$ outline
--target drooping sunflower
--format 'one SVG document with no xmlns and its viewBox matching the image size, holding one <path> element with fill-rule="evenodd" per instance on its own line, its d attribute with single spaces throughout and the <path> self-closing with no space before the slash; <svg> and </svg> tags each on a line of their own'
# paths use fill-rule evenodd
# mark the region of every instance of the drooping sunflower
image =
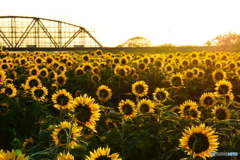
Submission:
<svg viewBox="0 0 240 160">
<path fill-rule="evenodd" d="M 34 141 L 32 137 L 25 139 L 25 140 L 23 144 L 22 150 L 26 152 L 29 148 L 30 150 L 30 146 L 33 145 Z"/>
<path fill-rule="evenodd" d="M 78 145 L 77 144 L 76 140 L 81 136 L 81 133 L 82 127 L 79 126 L 75 123 L 74 122 L 72 127 L 71 124 L 71 123 L 67 121 L 62 121 L 64 122 L 60 122 L 60 124 L 55 126 L 56 127 L 51 135 L 56 146 L 61 146 L 67 143 L 67 138 L 71 138 L 69 145 L 70 148 L 73 148 Z M 71 135 L 67 136 L 66 132 L 70 133 L 69 132 L 70 128 L 72 130 L 71 133 Z"/>
<path fill-rule="evenodd" d="M 137 111 L 136 111 L 134 102 L 128 99 L 124 100 L 121 100 L 118 106 L 119 106 L 118 108 L 120 113 L 123 114 L 125 119 L 127 120 L 132 118 L 136 116 Z"/>
<path fill-rule="evenodd" d="M 147 99 L 142 99 L 138 102 L 137 107 L 138 113 L 140 114 L 153 113 L 154 111 L 154 107 L 155 105 L 151 100 Z"/>
<path fill-rule="evenodd" d="M 216 152 L 219 144 L 217 135 L 213 135 L 216 133 L 209 127 L 204 125 L 206 124 L 199 124 L 201 125 L 185 129 L 183 135 L 184 136 L 180 139 L 180 143 L 179 147 L 186 148 L 189 156 L 193 151 L 193 147 L 195 143 L 194 157 L 197 156 L 201 157 L 205 159 L 207 158 L 205 157 L 210 157 L 210 152 Z"/>
<path fill-rule="evenodd" d="M 147 84 L 143 81 L 139 81 L 135 82 L 132 86 L 132 93 L 137 96 L 139 97 L 143 97 L 143 96 L 147 95 L 148 91 L 148 89 L 149 89 Z"/>
<path fill-rule="evenodd" d="M 57 76 L 56 81 L 57 84 L 62 85 L 66 84 L 67 78 L 65 74 L 61 74 Z"/>
<path fill-rule="evenodd" d="M 203 93 L 200 98 L 199 100 L 200 106 L 207 107 L 211 107 L 216 106 L 214 105 L 218 102 L 217 101 L 215 97 L 214 93 L 210 92 L 205 92 L 207 93 Z"/>
<path fill-rule="evenodd" d="M 60 152 L 57 157 L 57 160 L 74 160 L 74 156 L 72 155 L 68 152 L 69 153 L 61 152 Z"/>
<path fill-rule="evenodd" d="M 34 87 L 41 87 L 42 85 L 41 80 L 36 76 L 32 76 L 28 77 L 25 83 L 25 84 L 22 85 L 24 89 L 30 89 Z"/>
<path fill-rule="evenodd" d="M 170 84 L 173 88 L 177 88 L 178 89 L 182 87 L 184 85 L 183 80 L 183 75 L 180 73 L 175 73 L 177 74 L 172 74 L 170 78 Z"/>
<path fill-rule="evenodd" d="M 224 79 L 219 81 L 216 83 L 216 89 L 215 87 L 216 93 L 215 91 L 215 96 L 218 97 L 224 96 L 228 94 L 232 91 L 232 86 L 231 82 Z"/>
<path fill-rule="evenodd" d="M 213 80 L 215 83 L 219 81 L 227 78 L 227 76 L 226 72 L 225 72 L 221 69 L 216 69 L 213 73 L 212 71 L 212 76 Z"/>
<path fill-rule="evenodd" d="M 48 95 L 48 89 L 44 86 L 40 87 L 34 87 L 31 89 L 31 93 L 33 98 L 38 101 L 44 101 L 46 95 Z"/>
<path fill-rule="evenodd" d="M 212 109 L 212 113 L 216 119 L 217 121 L 226 120 L 230 118 L 230 110 L 228 110 L 228 109 L 225 105 L 224 107 L 221 103 L 221 105 L 217 105 Z"/>
<path fill-rule="evenodd" d="M 110 148 L 108 148 L 108 145 L 106 148 L 102 148 L 100 147 L 96 150 L 95 150 L 92 152 L 90 152 L 90 156 L 86 156 L 86 160 L 93 160 L 102 159 L 117 160 L 122 160 L 122 158 L 119 158 L 119 154 L 118 153 L 114 153 L 110 155 Z"/>
<path fill-rule="evenodd" d="M 17 156 L 15 151 L 13 148 L 11 152 L 9 151 L 4 152 L 3 150 L 0 150 L 0 160 L 28 160 L 29 158 L 29 156 L 25 156 L 25 154 L 20 154 Z"/>
<path fill-rule="evenodd" d="M 71 94 L 72 93 L 67 92 L 65 89 L 62 89 L 56 92 L 56 93 L 52 95 L 52 102 L 54 103 L 54 107 L 58 109 L 59 110 L 63 109 L 67 109 L 72 110 L 72 108 L 71 104 L 73 100 L 73 98 Z"/>
<path fill-rule="evenodd" d="M 181 117 L 188 117 L 190 114 L 190 107 L 191 109 L 196 108 L 197 110 L 198 106 L 197 103 L 191 100 L 188 100 L 186 101 L 182 104 L 180 106 L 180 112 L 179 112 Z"/>
<path fill-rule="evenodd" d="M 158 102 L 163 103 L 166 101 L 169 96 L 169 95 L 168 91 L 164 88 L 156 88 L 153 94 L 153 99 Z"/>
<path fill-rule="evenodd" d="M 78 123 L 80 123 L 91 129 L 95 130 L 96 122 L 97 121 L 99 120 L 100 116 L 100 108 L 98 104 L 96 102 L 95 104 L 95 99 L 87 96 L 87 94 L 85 94 L 82 96 L 76 97 L 72 103 L 73 109 L 74 107 L 75 115 L 75 121 Z"/>
<path fill-rule="evenodd" d="M 109 86 L 104 85 L 100 85 L 102 86 L 99 86 L 96 92 L 96 94 L 99 100 L 102 101 L 106 102 L 107 101 L 110 99 L 111 99 L 112 95 L 112 92 L 110 88 L 107 87 Z"/>
<path fill-rule="evenodd" d="M 1 93 L 3 93 L 7 95 L 8 97 L 12 97 L 16 96 L 17 92 L 17 91 L 16 87 L 12 84 L 8 84 L 7 83 L 6 88 L 2 88 Z"/>
</svg>

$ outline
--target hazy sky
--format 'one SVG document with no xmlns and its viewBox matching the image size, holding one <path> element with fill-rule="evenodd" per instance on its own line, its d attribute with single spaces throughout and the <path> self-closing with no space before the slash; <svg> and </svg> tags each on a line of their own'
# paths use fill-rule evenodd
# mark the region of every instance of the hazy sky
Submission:
<svg viewBox="0 0 240 160">
<path fill-rule="evenodd" d="M 145 37 L 152 41 L 152 45 L 157 45 L 171 42 L 170 43 L 178 45 L 203 45 L 207 40 L 211 40 L 217 35 L 225 33 L 230 31 L 240 33 L 240 23 L 239 19 L 240 13 L 240 0 L 154 0 L 38 0 L 7 0 L 1 3 L 0 16 L 10 15 L 25 16 L 34 16 L 44 18 L 56 19 L 83 26 L 87 29 L 94 29 L 96 33 L 92 33 L 103 46 L 115 46 L 126 41 L 128 39 L 137 36 Z"/>
</svg>

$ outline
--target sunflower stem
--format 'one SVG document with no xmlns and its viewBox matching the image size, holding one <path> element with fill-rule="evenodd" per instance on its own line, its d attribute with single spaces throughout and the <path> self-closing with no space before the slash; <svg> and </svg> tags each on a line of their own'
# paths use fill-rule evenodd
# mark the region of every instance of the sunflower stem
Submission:
<svg viewBox="0 0 240 160">
<path fill-rule="evenodd" d="M 72 130 L 75 117 L 75 113 L 71 121 L 70 126 L 69 133 L 67 137 L 67 152 L 70 152 L 70 148 L 69 145 L 72 133 Z"/>
<path fill-rule="evenodd" d="M 122 133 L 121 137 L 122 143 L 122 154 L 123 160 L 125 159 L 124 156 L 124 132 L 125 122 L 124 115 L 122 115 Z"/>
<path fill-rule="evenodd" d="M 195 138 L 195 142 L 194 140 L 192 151 L 190 156 L 190 160 L 193 160 L 194 158 L 194 153 L 196 146 L 198 142 L 197 137 L 193 137 Z"/>
</svg>

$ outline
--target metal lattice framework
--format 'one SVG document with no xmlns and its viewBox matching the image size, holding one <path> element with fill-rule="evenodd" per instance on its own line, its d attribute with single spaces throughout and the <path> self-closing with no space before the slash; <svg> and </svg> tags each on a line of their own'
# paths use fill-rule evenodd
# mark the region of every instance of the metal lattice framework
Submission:
<svg viewBox="0 0 240 160">
<path fill-rule="evenodd" d="M 92 47 L 102 47 L 102 45 L 83 27 L 76 25 L 56 20 L 35 17 L 19 16 L 0 16 L 0 38 L 1 36 L 0 43 L 1 43 L 8 48 L 71 48 Z"/>
</svg>

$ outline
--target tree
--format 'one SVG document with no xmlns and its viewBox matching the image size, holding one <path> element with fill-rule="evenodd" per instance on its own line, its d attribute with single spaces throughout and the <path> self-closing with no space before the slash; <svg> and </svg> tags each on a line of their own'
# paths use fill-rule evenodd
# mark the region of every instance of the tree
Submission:
<svg viewBox="0 0 240 160">
<path fill-rule="evenodd" d="M 147 38 L 143 37 L 134 37 L 127 40 L 127 41 L 117 46 L 118 47 L 150 47 L 151 45 L 150 39 L 149 41 Z"/>
<path fill-rule="evenodd" d="M 221 35 L 217 35 L 214 39 L 213 38 L 211 42 L 209 41 L 204 44 L 208 44 L 207 43 L 209 44 L 209 42 L 213 45 L 218 46 L 222 49 L 226 51 L 240 51 L 240 34 L 230 32 L 228 33 L 223 34 Z"/>
</svg>

